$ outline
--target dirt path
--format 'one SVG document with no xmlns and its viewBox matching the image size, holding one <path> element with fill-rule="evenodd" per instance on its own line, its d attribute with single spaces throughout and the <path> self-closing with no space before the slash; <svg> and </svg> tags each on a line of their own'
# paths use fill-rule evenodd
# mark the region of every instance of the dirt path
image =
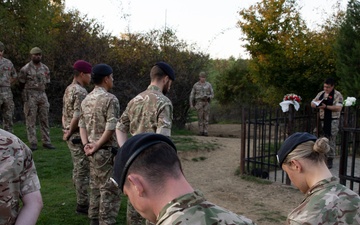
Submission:
<svg viewBox="0 0 360 225">
<path fill-rule="evenodd" d="M 297 206 L 303 198 L 303 194 L 296 189 L 279 183 L 264 184 L 260 182 L 247 181 L 234 174 L 239 164 L 239 159 L 240 139 L 236 137 L 239 135 L 239 126 L 233 125 L 229 126 L 223 125 L 213 125 L 209 130 L 209 137 L 196 136 L 196 138 L 205 142 L 209 142 L 216 143 L 218 147 L 214 150 L 210 151 L 203 151 L 187 153 L 188 152 L 180 152 L 179 155 L 181 157 L 185 174 L 187 178 L 194 188 L 200 189 L 208 200 L 232 211 L 238 214 L 242 214 L 260 224 L 272 225 L 283 224 L 289 212 Z M 192 159 L 198 159 L 201 157 L 206 159 L 195 161 Z M 215 137 L 211 135 L 216 135 L 222 137 Z"/>
</svg>

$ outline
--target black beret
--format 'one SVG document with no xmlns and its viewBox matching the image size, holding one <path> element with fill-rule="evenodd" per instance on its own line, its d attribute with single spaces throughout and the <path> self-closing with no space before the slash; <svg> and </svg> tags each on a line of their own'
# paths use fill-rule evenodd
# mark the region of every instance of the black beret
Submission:
<svg viewBox="0 0 360 225">
<path fill-rule="evenodd" d="M 173 142 L 167 137 L 163 135 L 154 133 L 142 133 L 134 136 L 130 138 L 125 142 L 116 156 L 114 166 L 114 171 L 112 179 L 116 182 L 119 188 L 123 191 L 123 188 L 128 170 L 133 162 L 136 158 L 142 151 L 146 150 L 153 145 L 160 143 L 165 143 L 171 146 L 176 153 L 176 148 Z"/>
<path fill-rule="evenodd" d="M 309 133 L 305 132 L 296 132 L 288 137 L 284 142 L 280 148 L 280 149 L 277 154 L 277 158 L 280 166 L 281 168 L 282 164 L 289 153 L 297 147 L 298 145 L 308 141 L 316 141 L 317 139 L 317 137 Z"/>
<path fill-rule="evenodd" d="M 113 70 L 109 65 L 105 64 L 99 64 L 95 65 L 92 69 L 92 76 L 95 77 L 104 77 L 112 74 L 113 72 Z"/>
<path fill-rule="evenodd" d="M 165 74 L 169 76 L 169 77 L 173 82 L 175 79 L 175 75 L 174 71 L 171 66 L 164 62 L 157 62 L 155 65 L 159 67 Z"/>
</svg>

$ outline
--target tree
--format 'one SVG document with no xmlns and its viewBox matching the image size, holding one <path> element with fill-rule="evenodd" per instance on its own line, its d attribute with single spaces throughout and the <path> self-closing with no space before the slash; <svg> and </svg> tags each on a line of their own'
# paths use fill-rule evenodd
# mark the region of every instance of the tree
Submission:
<svg viewBox="0 0 360 225">
<path fill-rule="evenodd" d="M 253 83 L 249 73 L 248 65 L 249 61 L 248 60 L 238 59 L 215 78 L 216 96 L 217 100 L 223 104 L 240 104 L 244 105 L 254 103 L 259 103 L 260 98 L 261 94 L 261 89 L 257 85 Z"/>
<path fill-rule="evenodd" d="M 292 92 L 302 96 L 305 101 L 309 101 L 318 90 L 319 85 L 324 78 L 335 75 L 334 58 L 332 46 L 334 36 L 331 29 L 324 29 L 319 32 L 309 30 L 300 15 L 298 7 L 295 0 L 263 0 L 247 9 L 241 10 L 240 14 L 242 18 L 238 23 L 239 26 L 245 34 L 246 48 L 249 52 L 252 58 L 249 65 L 249 71 L 255 83 L 261 86 L 265 93 L 264 101 L 274 105 L 279 103 L 284 95 Z"/>
<path fill-rule="evenodd" d="M 336 47 L 337 61 L 336 65 L 337 71 L 337 76 L 341 78 L 340 82 L 340 87 L 344 95 L 356 97 L 360 97 L 360 2 L 357 0 L 349 0 L 344 21 L 341 25 L 338 37 L 336 41 Z"/>
</svg>

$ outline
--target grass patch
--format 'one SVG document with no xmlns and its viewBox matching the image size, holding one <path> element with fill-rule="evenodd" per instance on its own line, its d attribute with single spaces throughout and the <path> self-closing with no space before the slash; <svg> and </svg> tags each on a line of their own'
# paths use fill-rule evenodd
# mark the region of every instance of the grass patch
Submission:
<svg viewBox="0 0 360 225">
<path fill-rule="evenodd" d="M 268 180 L 263 179 L 248 175 L 241 175 L 241 179 L 252 182 L 260 184 L 268 185 L 273 183 L 272 182 Z"/>
<path fill-rule="evenodd" d="M 38 132 L 38 150 L 33 153 L 34 159 L 41 185 L 41 193 L 43 198 L 44 206 L 37 223 L 37 225 L 58 225 L 69 224 L 76 225 L 89 224 L 89 219 L 83 215 L 79 215 L 75 213 L 76 201 L 75 189 L 72 182 L 72 161 L 69 149 L 64 141 L 62 141 L 62 132 L 60 127 L 52 127 L 50 132 L 51 132 L 52 145 L 56 146 L 56 150 L 47 150 L 42 147 L 39 129 Z M 123 196 L 119 214 L 117 220 L 117 224 L 126 224 L 126 206 L 127 198 Z M 26 130 L 24 124 L 16 123 L 14 129 L 14 133 L 27 144 L 29 144 L 26 137 Z"/>
<path fill-rule="evenodd" d="M 51 127 L 50 134 L 52 143 L 56 148 L 56 150 L 46 150 L 42 146 L 40 130 L 37 128 L 38 146 L 38 150 L 33 153 L 34 159 L 41 185 L 41 193 L 43 198 L 44 206 L 38 220 L 37 225 L 56 225 L 71 224 L 76 225 L 89 224 L 89 220 L 86 216 L 75 214 L 76 200 L 75 189 L 72 182 L 72 161 L 70 153 L 66 143 L 62 139 L 62 131 L 60 126 Z M 183 136 L 171 136 L 179 151 L 215 150 L 217 146 L 216 143 L 198 141 L 189 135 L 194 134 L 190 131 L 184 130 L 176 130 L 174 134 Z M 28 144 L 25 125 L 22 123 L 15 123 L 14 130 L 15 135 Z M 120 211 L 117 220 L 117 224 L 126 224 L 126 206 L 127 198 L 122 195 Z M 207 158 L 202 156 L 195 159 L 201 162 Z"/>
<path fill-rule="evenodd" d="M 171 138 L 175 144 L 177 148 L 178 151 L 189 151 L 208 150 L 208 151 L 215 150 L 218 146 L 218 144 L 213 142 L 208 142 L 200 141 L 190 136 L 172 136 Z"/>
</svg>

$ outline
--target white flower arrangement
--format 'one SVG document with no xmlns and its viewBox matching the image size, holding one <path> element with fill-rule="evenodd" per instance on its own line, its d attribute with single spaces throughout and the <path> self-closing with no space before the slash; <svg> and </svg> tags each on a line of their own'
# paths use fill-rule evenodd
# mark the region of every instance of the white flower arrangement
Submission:
<svg viewBox="0 0 360 225">
<path fill-rule="evenodd" d="M 354 97 L 347 97 L 344 101 L 344 103 L 343 101 L 344 106 L 355 106 L 356 104 L 356 98 Z"/>
<path fill-rule="evenodd" d="M 300 107 L 300 103 L 302 99 L 301 97 L 293 93 L 289 94 L 286 94 L 283 99 L 283 101 L 279 103 L 281 107 L 283 112 L 285 112 L 289 111 L 289 106 L 290 104 L 294 105 L 295 110 L 298 111 Z"/>
</svg>

